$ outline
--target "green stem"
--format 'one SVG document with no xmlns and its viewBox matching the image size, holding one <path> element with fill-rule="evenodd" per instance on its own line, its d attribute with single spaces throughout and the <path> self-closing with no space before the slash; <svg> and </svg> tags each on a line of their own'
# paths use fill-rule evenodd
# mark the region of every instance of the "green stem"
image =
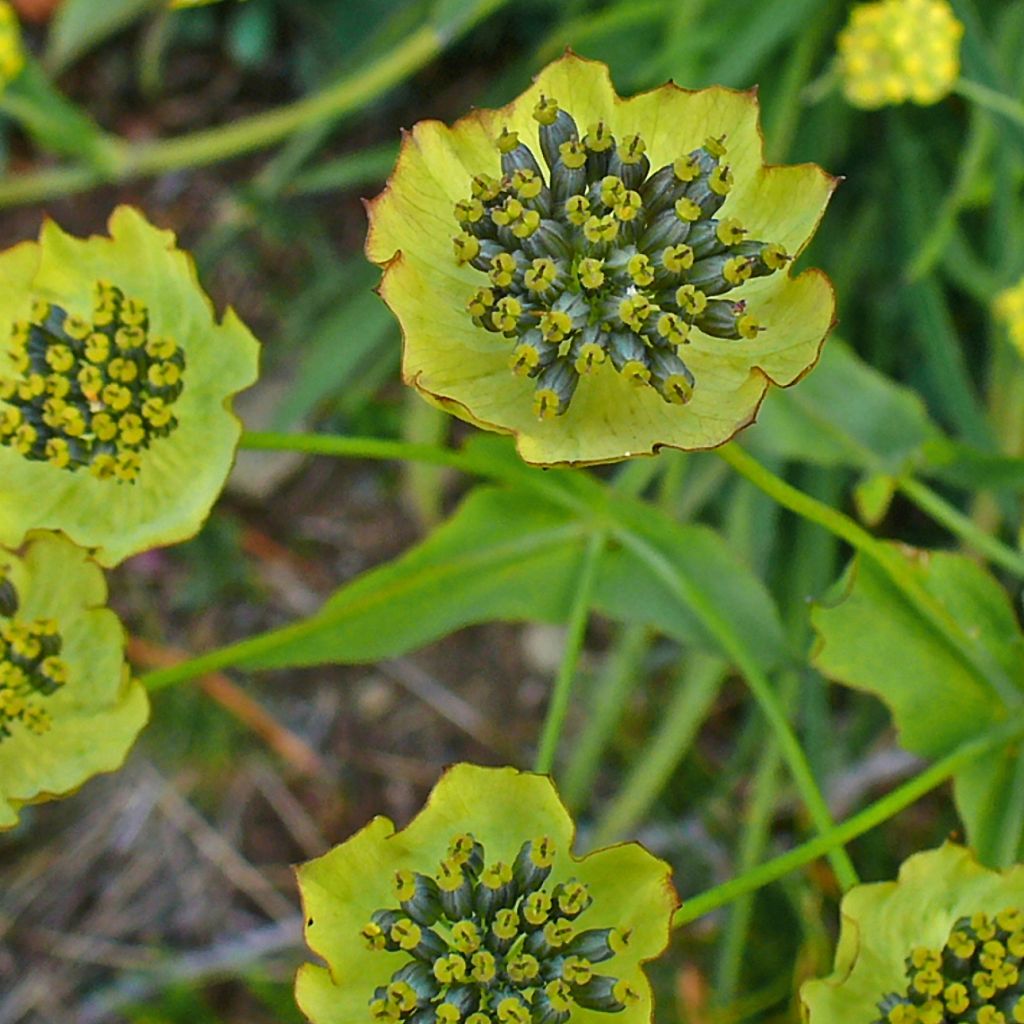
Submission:
<svg viewBox="0 0 1024 1024">
<path fill-rule="evenodd" d="M 125 146 L 118 165 L 107 170 L 67 167 L 0 181 L 0 207 L 61 196 L 89 188 L 102 182 L 118 182 L 221 161 L 269 146 L 303 128 L 339 118 L 360 109 L 401 82 L 435 58 L 455 38 L 502 6 L 506 0 L 476 0 L 454 25 L 425 25 L 415 30 L 390 51 L 366 67 L 341 79 L 319 92 L 272 110 L 176 138 Z"/>
<path fill-rule="evenodd" d="M 1024 555 L 1015 551 L 978 527 L 976 523 L 942 498 L 926 485 L 912 478 L 905 478 L 898 482 L 898 489 L 939 524 L 993 562 L 1020 578 L 1024 578 Z"/>
<path fill-rule="evenodd" d="M 831 830 L 833 822 L 825 800 L 817 784 L 807 758 L 790 725 L 784 708 L 772 684 L 733 627 L 711 607 L 688 581 L 675 572 L 671 564 L 654 548 L 627 529 L 618 528 L 612 525 L 613 534 L 623 546 L 632 550 L 670 590 L 695 612 L 723 651 L 739 669 L 775 735 L 785 762 L 818 832 L 823 833 Z M 830 848 L 829 857 L 841 886 L 845 891 L 859 880 L 846 850 Z"/>
<path fill-rule="evenodd" d="M 642 757 L 637 759 L 612 800 L 605 807 L 597 822 L 589 846 L 600 849 L 629 833 L 637 822 L 644 818 L 676 768 L 689 751 L 695 738 L 718 696 L 728 674 L 728 667 L 721 657 L 695 651 L 685 665 L 681 666 L 675 682 L 675 694 L 660 716 L 657 728 L 645 741 Z"/>
<path fill-rule="evenodd" d="M 988 752 L 1024 736 L 1024 722 L 1012 720 L 1003 723 L 974 740 L 967 742 L 911 779 L 844 822 L 791 850 L 741 875 L 685 901 L 673 916 L 673 927 L 680 927 L 749 893 L 753 892 L 864 834 L 890 818 Z"/>
<path fill-rule="evenodd" d="M 607 536 L 603 530 L 592 535 L 585 551 L 569 617 L 564 652 L 553 689 L 543 728 L 535 763 L 535 772 L 550 773 L 570 702 L 572 688 L 575 680 L 591 606 L 598 567 L 605 547 Z"/>
<path fill-rule="evenodd" d="M 1007 707 L 1019 706 L 1021 699 L 1020 690 L 998 663 L 961 634 L 957 624 L 918 580 L 907 562 L 895 547 L 878 540 L 845 514 L 804 493 L 773 474 L 735 442 L 715 450 L 727 463 L 784 507 L 828 530 L 874 561 L 940 639 L 951 647 L 972 673 L 984 678 Z"/>
<path fill-rule="evenodd" d="M 241 438 L 240 447 L 249 450 L 298 452 L 311 455 L 402 461 L 413 461 L 454 468 L 470 474 L 492 476 L 497 465 L 447 447 L 371 437 L 355 436 L 261 432 L 245 432 Z"/>
<path fill-rule="evenodd" d="M 1024 104 L 1014 98 L 980 83 L 968 79 L 960 78 L 954 88 L 955 92 L 965 98 L 990 111 L 999 114 L 1018 125 L 1024 127 Z"/>
<path fill-rule="evenodd" d="M 631 624 L 621 626 L 616 640 L 587 702 L 587 718 L 559 780 L 562 798 L 572 812 L 579 812 L 589 801 L 605 749 L 614 733 L 628 698 L 644 676 L 644 659 L 650 643 L 647 626 Z"/>
<path fill-rule="evenodd" d="M 608 527 L 623 545 L 632 549 L 673 592 L 692 608 L 743 674 L 777 737 L 785 760 L 818 831 L 826 831 L 832 824 L 826 803 L 817 786 L 804 753 L 791 729 L 772 685 L 736 632 L 657 551 L 626 528 L 612 524 Z M 243 437 L 244 447 L 280 450 L 295 450 L 318 454 L 393 459 L 419 459 L 510 482 L 525 484 L 546 492 L 546 477 L 517 466 L 493 462 L 443 448 L 370 438 L 351 438 L 313 435 L 248 434 Z M 843 888 L 856 883 L 856 873 L 845 851 L 834 851 L 829 855 Z M 549 497 L 565 505 L 572 501 L 569 493 L 552 488 Z M 160 672 L 144 678 L 148 685 L 166 685 Z M 191 661 L 164 671 L 169 673 L 184 672 Z M 212 658 L 233 650 L 227 648 L 206 656 Z M 267 639 L 273 633 L 232 647 Z M 174 675 L 172 682 L 191 677 Z M 285 629 L 302 629 L 301 624 Z"/>
</svg>

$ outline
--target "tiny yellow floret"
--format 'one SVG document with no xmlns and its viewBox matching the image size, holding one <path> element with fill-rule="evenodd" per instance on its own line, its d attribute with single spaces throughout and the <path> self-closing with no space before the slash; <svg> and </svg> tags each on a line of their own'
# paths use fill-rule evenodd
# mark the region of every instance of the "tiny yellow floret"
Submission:
<svg viewBox="0 0 1024 1024">
<path fill-rule="evenodd" d="M 1006 325 L 1010 339 L 1020 354 L 1024 357 L 1024 277 L 1016 285 L 1004 291 L 997 296 L 993 305 L 993 310 L 997 318 Z"/>
</svg>

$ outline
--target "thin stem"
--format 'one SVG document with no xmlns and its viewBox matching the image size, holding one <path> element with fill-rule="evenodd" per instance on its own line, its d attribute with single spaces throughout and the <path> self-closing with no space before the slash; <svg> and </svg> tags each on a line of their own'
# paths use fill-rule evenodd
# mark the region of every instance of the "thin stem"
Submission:
<svg viewBox="0 0 1024 1024">
<path fill-rule="evenodd" d="M 628 833 L 646 814 L 664 788 L 673 772 L 689 751 L 695 738 L 715 701 L 728 674 L 728 666 L 720 656 L 695 651 L 690 660 L 681 667 L 675 682 L 675 693 L 661 715 L 657 729 L 646 739 L 642 757 L 636 759 L 613 800 L 606 805 L 597 822 L 588 844 L 595 848 L 606 846 Z"/>
<path fill-rule="evenodd" d="M 589 799 L 604 751 L 618 723 L 627 700 L 644 675 L 644 659 L 650 643 L 647 626 L 633 624 L 621 625 L 616 640 L 587 702 L 588 716 L 559 780 L 561 796 L 571 811 L 578 812 Z"/>
<path fill-rule="evenodd" d="M 312 455 L 382 460 L 411 461 L 451 467 L 472 474 L 492 475 L 493 465 L 456 450 L 440 446 L 373 437 L 311 434 L 299 434 L 260 432 L 245 432 L 241 438 L 240 447 L 246 450 L 299 452 Z"/>
<path fill-rule="evenodd" d="M 939 524 L 991 561 L 1020 578 L 1024 578 L 1024 555 L 1013 550 L 980 528 L 967 516 L 963 514 L 923 483 L 911 478 L 898 481 L 898 489 Z"/>
<path fill-rule="evenodd" d="M 612 526 L 613 534 L 622 545 L 630 549 L 687 605 L 694 610 L 724 652 L 740 670 L 753 696 L 758 703 L 779 743 L 781 753 L 818 832 L 822 834 L 831 830 L 833 822 L 825 800 L 818 786 L 806 756 L 790 725 L 784 708 L 772 684 L 732 625 L 710 606 L 693 586 L 673 569 L 671 563 L 645 541 L 628 530 Z M 858 877 L 846 850 L 829 848 L 829 857 L 843 890 L 857 884 Z"/>
<path fill-rule="evenodd" d="M 124 146 L 116 165 L 104 169 L 65 167 L 0 181 L 0 207 L 36 201 L 81 191 L 103 182 L 118 182 L 221 161 L 269 146 L 303 128 L 338 119 L 364 107 L 426 65 L 454 39 L 502 6 L 505 0 L 475 0 L 454 24 L 422 25 L 376 61 L 316 93 L 280 107 L 233 122 L 174 138 Z"/>
<path fill-rule="evenodd" d="M 850 517 L 794 487 L 771 472 L 735 442 L 715 450 L 727 463 L 784 507 L 828 530 L 871 559 L 902 594 L 941 640 L 949 645 L 972 672 L 984 679 L 1006 707 L 1020 706 L 1021 692 L 1002 667 L 982 649 L 970 643 L 941 604 L 924 588 L 896 548 L 876 539 Z"/>
<path fill-rule="evenodd" d="M 598 568 L 608 535 L 603 531 L 593 533 L 585 550 L 568 622 L 566 639 L 562 659 L 554 685 L 543 728 L 535 763 L 535 771 L 543 773 L 550 773 L 568 709 L 573 685 L 576 678 L 579 659 L 582 651 Z"/>
<path fill-rule="evenodd" d="M 954 88 L 954 92 L 988 110 L 1001 115 L 1018 125 L 1024 127 L 1024 104 L 1014 98 L 980 83 L 968 79 L 960 78 Z"/>
<path fill-rule="evenodd" d="M 1012 720 L 1003 723 L 961 746 L 910 780 L 835 827 L 754 869 L 685 901 L 673 916 L 673 927 L 680 927 L 749 893 L 753 892 L 864 834 L 904 809 L 983 755 L 1024 735 L 1024 722 Z"/>
</svg>

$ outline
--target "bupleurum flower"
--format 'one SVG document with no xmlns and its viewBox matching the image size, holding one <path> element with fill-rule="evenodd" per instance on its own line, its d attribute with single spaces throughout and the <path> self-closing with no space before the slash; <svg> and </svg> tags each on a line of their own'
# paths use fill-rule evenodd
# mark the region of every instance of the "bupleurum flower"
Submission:
<svg viewBox="0 0 1024 1024">
<path fill-rule="evenodd" d="M 478 426 L 515 435 L 524 459 L 539 464 L 608 462 L 668 446 L 689 449 L 714 447 L 752 421 L 769 384 L 790 385 L 812 366 L 833 319 L 834 299 L 827 277 L 813 270 L 792 278 L 788 266 L 812 235 L 836 182 L 816 166 L 764 167 L 755 96 L 718 87 L 692 93 L 671 84 L 624 101 L 615 95 L 605 66 L 569 54 L 545 68 L 522 96 L 501 111 L 475 110 L 450 128 L 436 121 L 420 122 L 404 140 L 397 166 L 384 192 L 369 205 L 368 256 L 385 269 L 379 292 L 400 320 L 404 335 L 404 379 L 430 400 Z"/>
<path fill-rule="evenodd" d="M 199 530 L 230 469 L 241 427 L 230 411 L 230 396 L 255 381 L 257 342 L 230 309 L 219 324 L 197 280 L 191 259 L 176 246 L 173 234 L 154 228 L 135 210 L 121 206 L 110 219 L 111 238 L 74 239 L 50 221 L 43 226 L 39 243 L 24 243 L 0 255 L 0 475 L 4 482 L 4 499 L 0 507 L 0 543 L 15 547 L 30 528 L 59 529 L 81 545 L 94 548 L 101 564 L 111 565 L 140 550 L 184 539 Z"/>
<path fill-rule="evenodd" d="M 994 303 L 994 311 L 996 315 L 1006 326 L 1011 341 L 1024 358 L 1024 277 L 1017 284 L 999 294 Z"/>
<path fill-rule="evenodd" d="M 118 768 L 149 715 L 145 689 L 130 677 L 124 658 L 124 634 L 116 615 L 105 607 L 106 585 L 102 572 L 83 550 L 55 533 L 33 532 L 20 555 L 0 548 L 0 829 L 14 826 L 20 806 L 71 792 L 93 775 Z"/>
<path fill-rule="evenodd" d="M 634 843 L 597 851 L 580 860 L 572 857 L 573 824 L 548 778 L 506 768 L 492 769 L 462 764 L 449 769 L 435 787 L 423 812 L 397 834 L 391 821 L 380 816 L 338 848 L 298 869 L 309 946 L 326 961 L 327 968 L 305 964 L 298 974 L 296 994 L 301 1009 L 316 1024 L 538 1024 L 599 1023 L 615 1013 L 622 1022 L 649 1022 L 652 1012 L 650 987 L 641 966 L 664 950 L 677 901 L 668 866 Z"/>
<path fill-rule="evenodd" d="M 936 103 L 951 91 L 959 75 L 959 48 L 964 29 L 946 0 L 882 0 L 855 6 L 837 41 L 840 70 L 844 95 L 852 105 L 869 109 L 910 101 L 924 105 Z"/>
<path fill-rule="evenodd" d="M 970 850 L 950 842 L 937 850 L 916 854 L 902 865 L 898 882 L 861 885 L 848 892 L 842 903 L 842 926 L 832 976 L 806 983 L 800 991 L 807 1021 L 817 1024 L 1023 1024 L 1024 1012 L 1024 865 L 1000 873 L 981 866 Z"/>
<path fill-rule="evenodd" d="M 5 0 L 0 0 L 0 95 L 5 90 L 7 85 L 19 74 L 24 66 L 25 58 L 19 22 L 13 7 Z"/>
</svg>

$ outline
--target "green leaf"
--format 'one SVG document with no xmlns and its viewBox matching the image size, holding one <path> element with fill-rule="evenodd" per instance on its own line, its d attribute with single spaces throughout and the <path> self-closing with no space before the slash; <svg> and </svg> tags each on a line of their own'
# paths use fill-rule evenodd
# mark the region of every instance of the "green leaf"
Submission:
<svg viewBox="0 0 1024 1024">
<path fill-rule="evenodd" d="M 309 623 L 305 635 L 247 664 L 262 668 L 330 662 L 359 663 L 394 656 L 423 645 L 468 624 L 496 619 L 559 622 L 566 617 L 588 529 L 561 510 L 538 503 L 531 495 L 483 486 L 472 493 L 449 521 L 396 561 L 372 570 L 339 590 Z"/>
<path fill-rule="evenodd" d="M 812 661 L 824 674 L 841 683 L 874 693 L 888 705 L 905 748 L 924 757 L 938 758 L 1020 711 L 1024 696 L 1024 638 L 1005 592 L 988 572 L 965 557 L 948 553 L 914 552 L 891 545 L 892 554 L 904 559 L 913 578 L 943 611 L 942 629 L 924 619 L 872 560 L 856 558 L 841 581 L 835 603 L 817 605 L 811 616 L 820 641 Z M 985 861 L 1004 864 L 1016 858 L 1023 847 L 1019 823 L 1008 843 L 1007 816 L 1015 811 L 1000 789 L 1015 771 L 1020 752 L 1008 749 L 955 778 L 954 795 L 971 841 Z M 1012 681 L 1007 689 L 992 682 L 1000 677 Z M 978 666 L 992 666 L 994 671 L 983 675 Z"/>
<path fill-rule="evenodd" d="M 163 0 L 104 0 L 103 4 L 92 0 L 64 0 L 59 6 L 51 27 L 45 58 L 46 65 L 51 74 L 57 75 L 70 64 L 110 36 L 126 27 L 146 13 L 166 6 Z"/>
<path fill-rule="evenodd" d="M 759 417 L 759 430 L 750 434 L 752 444 L 761 452 L 823 466 L 848 466 L 861 469 L 898 471 L 915 457 L 925 443 L 942 437 L 940 431 L 930 420 L 919 395 L 899 385 L 867 364 L 839 339 L 829 339 L 815 370 L 795 388 L 770 394 Z"/>
<path fill-rule="evenodd" d="M 564 622 L 568 616 L 587 538 L 601 521 L 542 500 L 532 491 L 485 486 L 472 492 L 453 517 L 400 559 L 366 573 L 338 591 L 319 614 L 294 629 L 292 637 L 244 663 L 255 669 L 334 662 L 355 663 L 396 656 L 470 624 L 491 620 Z M 639 502 L 614 502 L 610 513 L 654 548 L 674 571 L 686 577 L 720 616 L 727 616 L 767 669 L 785 657 L 785 645 L 776 610 L 766 591 L 714 531 L 698 526 L 680 526 Z M 595 608 L 615 619 L 650 624 L 681 642 L 718 650 L 698 616 L 630 551 L 611 547 L 601 563 L 595 588 Z M 567 476 L 566 483 L 575 491 L 576 481 Z"/>
</svg>

